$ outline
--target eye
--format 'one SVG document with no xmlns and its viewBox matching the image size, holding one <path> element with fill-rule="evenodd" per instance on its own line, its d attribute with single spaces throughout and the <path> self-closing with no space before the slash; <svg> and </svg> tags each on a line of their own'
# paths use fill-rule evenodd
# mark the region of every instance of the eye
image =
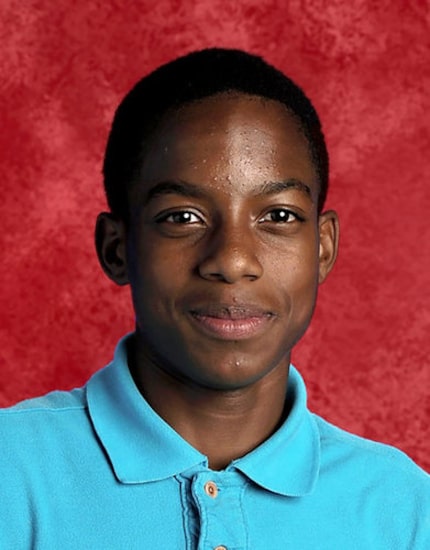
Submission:
<svg viewBox="0 0 430 550">
<path fill-rule="evenodd" d="M 267 212 L 263 217 L 259 219 L 259 223 L 265 222 L 282 223 L 291 223 L 297 221 L 302 221 L 302 218 L 292 211 L 285 208 L 276 208 Z"/>
<path fill-rule="evenodd" d="M 157 223 L 161 223 L 182 224 L 189 224 L 202 223 L 201 218 L 191 211 L 187 211 L 178 211 L 169 213 L 162 216 L 157 219 Z"/>
</svg>

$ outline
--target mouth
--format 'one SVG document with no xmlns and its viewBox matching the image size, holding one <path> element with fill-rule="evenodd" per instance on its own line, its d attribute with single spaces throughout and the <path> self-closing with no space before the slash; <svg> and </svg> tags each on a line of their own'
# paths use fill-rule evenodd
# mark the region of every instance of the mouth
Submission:
<svg viewBox="0 0 430 550">
<path fill-rule="evenodd" d="M 264 331 L 273 320 L 275 316 L 272 312 L 263 309 L 253 305 L 240 305 L 210 304 L 190 311 L 191 317 L 198 329 L 211 336 L 223 340 L 242 340 L 253 337 Z"/>
</svg>

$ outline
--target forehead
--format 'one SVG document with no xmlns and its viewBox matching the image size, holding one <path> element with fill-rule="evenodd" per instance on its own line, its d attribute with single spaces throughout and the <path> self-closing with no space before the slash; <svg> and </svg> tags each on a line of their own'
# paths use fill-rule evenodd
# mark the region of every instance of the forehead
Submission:
<svg viewBox="0 0 430 550">
<path fill-rule="evenodd" d="M 273 100 L 241 94 L 224 93 L 188 104 L 166 114 L 146 144 L 140 181 L 146 186 L 161 180 L 183 179 L 201 185 L 218 186 L 223 182 L 238 186 L 245 192 L 265 182 L 295 179 L 302 181 L 310 187 L 317 201 L 318 189 L 317 177 L 308 144 L 297 118 L 282 104 Z"/>
</svg>

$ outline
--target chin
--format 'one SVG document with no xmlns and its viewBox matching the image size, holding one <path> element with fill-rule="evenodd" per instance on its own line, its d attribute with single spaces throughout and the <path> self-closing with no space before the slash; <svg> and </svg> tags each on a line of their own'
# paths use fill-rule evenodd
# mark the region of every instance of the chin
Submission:
<svg viewBox="0 0 430 550">
<path fill-rule="evenodd" d="M 276 371 L 283 367 L 288 368 L 289 361 L 280 361 L 274 360 L 264 361 L 260 361 L 256 364 L 255 357 L 248 358 L 240 357 L 225 359 L 216 363 L 212 369 L 208 371 L 208 363 L 204 363 L 204 369 L 196 367 L 194 379 L 195 383 L 202 387 L 219 391 L 231 391 L 243 389 L 258 383 Z"/>
</svg>

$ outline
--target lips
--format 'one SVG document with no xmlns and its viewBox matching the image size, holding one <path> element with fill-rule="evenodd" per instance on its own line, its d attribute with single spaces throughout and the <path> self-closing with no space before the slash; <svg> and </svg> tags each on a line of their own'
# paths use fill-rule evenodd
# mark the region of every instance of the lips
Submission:
<svg viewBox="0 0 430 550">
<path fill-rule="evenodd" d="M 227 340 L 240 340 L 253 337 L 265 330 L 275 317 L 273 313 L 255 305 L 243 304 L 227 305 L 229 304 L 209 304 L 204 306 L 193 308 L 190 312 L 192 320 L 198 329 L 209 335 L 218 339 Z"/>
</svg>

